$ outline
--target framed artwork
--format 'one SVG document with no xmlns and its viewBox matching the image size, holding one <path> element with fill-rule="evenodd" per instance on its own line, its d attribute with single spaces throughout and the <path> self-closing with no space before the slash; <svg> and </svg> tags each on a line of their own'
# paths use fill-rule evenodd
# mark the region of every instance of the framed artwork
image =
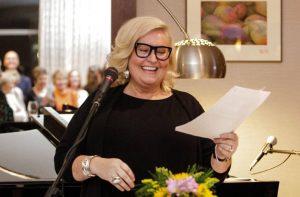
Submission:
<svg viewBox="0 0 300 197">
<path fill-rule="evenodd" d="M 226 61 L 281 61 L 281 0 L 187 0 L 187 32 L 191 38 L 201 38 L 209 40 L 218 46 L 224 54 Z"/>
</svg>

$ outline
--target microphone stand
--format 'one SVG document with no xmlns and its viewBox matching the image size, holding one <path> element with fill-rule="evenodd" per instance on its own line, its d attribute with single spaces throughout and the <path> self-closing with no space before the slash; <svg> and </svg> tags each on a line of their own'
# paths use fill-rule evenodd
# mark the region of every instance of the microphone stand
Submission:
<svg viewBox="0 0 300 197">
<path fill-rule="evenodd" d="M 66 170 L 67 166 L 69 166 L 71 162 L 71 160 L 74 156 L 76 152 L 78 145 L 82 142 L 85 137 L 87 133 L 89 124 L 93 117 L 97 111 L 101 104 L 101 101 L 104 96 L 104 92 L 100 90 L 96 93 L 95 99 L 93 100 L 93 104 L 88 115 L 75 140 L 74 143 L 71 148 L 67 152 L 62 166 L 58 173 L 56 180 L 53 182 L 51 186 L 47 191 L 44 197 L 53 197 L 51 196 L 56 195 L 59 190 L 57 187 L 63 175 Z"/>
<path fill-rule="evenodd" d="M 290 150 L 280 150 L 271 148 L 269 151 L 271 153 L 278 153 L 296 155 L 300 156 L 300 151 Z"/>
</svg>

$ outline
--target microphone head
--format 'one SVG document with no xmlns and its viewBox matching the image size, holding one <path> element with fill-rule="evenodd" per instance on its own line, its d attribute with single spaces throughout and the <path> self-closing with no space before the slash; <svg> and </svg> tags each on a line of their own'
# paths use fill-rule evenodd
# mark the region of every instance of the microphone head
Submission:
<svg viewBox="0 0 300 197">
<path fill-rule="evenodd" d="M 110 68 L 107 68 L 104 72 L 105 79 L 106 77 L 110 77 L 112 81 L 115 81 L 118 77 L 118 73 L 117 69 L 113 67 L 108 67 Z"/>
<path fill-rule="evenodd" d="M 274 136 L 269 136 L 267 139 L 267 143 L 272 145 L 273 146 L 277 144 L 277 138 Z"/>
</svg>

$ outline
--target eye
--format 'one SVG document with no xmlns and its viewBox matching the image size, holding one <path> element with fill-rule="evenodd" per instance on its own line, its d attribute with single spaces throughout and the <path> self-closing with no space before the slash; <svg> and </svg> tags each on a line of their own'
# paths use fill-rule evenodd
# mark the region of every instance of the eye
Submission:
<svg viewBox="0 0 300 197">
<path fill-rule="evenodd" d="M 169 51 L 165 48 L 157 48 L 157 53 L 160 54 L 164 54 L 168 52 Z"/>
<path fill-rule="evenodd" d="M 148 52 L 149 51 L 149 47 L 144 45 L 140 45 L 138 48 L 139 51 L 144 52 Z"/>
</svg>

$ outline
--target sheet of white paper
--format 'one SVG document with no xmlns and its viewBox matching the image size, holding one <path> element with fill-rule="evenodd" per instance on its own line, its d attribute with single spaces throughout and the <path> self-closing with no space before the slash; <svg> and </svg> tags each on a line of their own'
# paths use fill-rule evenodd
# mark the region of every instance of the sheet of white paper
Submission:
<svg viewBox="0 0 300 197">
<path fill-rule="evenodd" d="M 212 139 L 218 137 L 220 134 L 228 132 L 235 131 L 244 120 L 255 110 L 263 103 L 270 94 L 270 92 L 261 90 L 257 90 L 235 86 L 234 86 L 209 110 L 188 123 L 176 127 L 176 131 L 182 132 L 196 136 L 210 138 Z"/>
</svg>

